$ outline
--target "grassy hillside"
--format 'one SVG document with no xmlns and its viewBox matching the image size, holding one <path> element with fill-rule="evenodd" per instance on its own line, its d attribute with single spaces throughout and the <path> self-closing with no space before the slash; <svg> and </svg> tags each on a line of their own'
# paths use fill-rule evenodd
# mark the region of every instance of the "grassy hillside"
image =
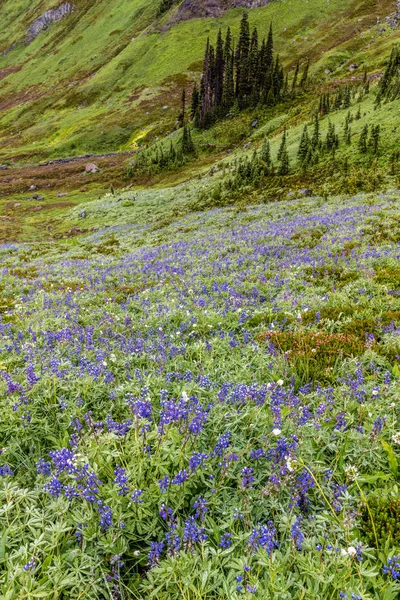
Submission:
<svg viewBox="0 0 400 600">
<path fill-rule="evenodd" d="M 77 2 L 73 13 L 44 31 L 29 45 L 24 44 L 27 26 L 36 17 L 51 6 L 52 2 L 28 3 L 3 2 L 2 12 L 7 16 L 1 27 L 0 48 L 5 50 L 15 44 L 14 49 L 0 57 L 0 72 L 2 79 L 0 102 L 2 113 L 0 120 L 1 160 L 52 157 L 135 149 L 138 140 L 151 139 L 170 130 L 174 126 L 182 85 L 190 88 L 194 79 L 198 79 L 206 38 L 215 38 L 219 27 L 230 26 L 236 36 L 241 9 L 232 10 L 219 19 L 197 19 L 168 26 L 170 13 L 156 19 L 157 6 L 144 0 L 113 0 L 113 2 Z M 385 23 L 385 17 L 394 10 L 394 2 L 387 0 L 378 3 L 370 0 L 332 0 L 328 2 L 320 0 L 283 0 L 250 12 L 251 23 L 257 24 L 260 34 L 265 34 L 272 20 L 274 26 L 276 45 L 287 68 L 293 67 L 295 60 L 311 58 L 314 77 L 321 82 L 347 76 L 349 63 L 365 64 L 373 71 L 379 71 L 397 32 Z M 376 26 L 378 16 L 383 25 Z"/>
</svg>

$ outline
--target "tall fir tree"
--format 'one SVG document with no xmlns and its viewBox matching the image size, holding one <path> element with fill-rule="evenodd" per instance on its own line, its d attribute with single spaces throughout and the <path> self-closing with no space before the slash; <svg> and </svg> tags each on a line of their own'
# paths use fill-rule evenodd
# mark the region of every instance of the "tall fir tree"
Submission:
<svg viewBox="0 0 400 600">
<path fill-rule="evenodd" d="M 225 110 L 229 110 L 233 104 L 235 99 L 234 67 L 234 54 L 233 41 L 230 28 L 228 26 L 224 47 L 224 69 L 223 92 L 223 106 Z"/>
<path fill-rule="evenodd" d="M 362 130 L 359 138 L 358 147 L 360 153 L 364 154 L 366 153 L 368 149 L 367 145 L 368 133 L 369 129 L 367 123 Z"/>
<path fill-rule="evenodd" d="M 248 17 L 246 11 L 243 15 L 240 26 L 240 31 L 237 49 L 236 50 L 236 96 L 240 105 L 243 105 L 246 101 L 249 91 L 250 63 L 249 65 L 250 45 L 250 33 Z"/>
<path fill-rule="evenodd" d="M 179 113 L 177 122 L 179 127 L 183 127 L 185 123 L 186 111 L 186 93 L 185 89 L 182 90 L 181 101 L 181 108 Z"/>
<path fill-rule="evenodd" d="M 281 161 L 282 155 L 287 145 L 287 131 L 285 127 L 281 140 L 281 143 L 279 149 L 278 148 L 277 158 L 278 162 Z"/>
<path fill-rule="evenodd" d="M 290 169 L 289 155 L 287 148 L 287 134 L 285 128 L 281 143 L 278 153 L 278 163 L 279 161 L 278 174 L 284 176 L 288 174 Z"/>
<path fill-rule="evenodd" d="M 314 118 L 314 123 L 313 134 L 311 140 L 311 145 L 313 152 L 317 152 L 320 146 L 320 134 L 319 115 L 317 111 Z"/>
<path fill-rule="evenodd" d="M 380 135 L 380 126 L 379 124 L 377 125 L 372 125 L 371 130 L 369 144 L 368 144 L 371 148 L 374 154 L 377 155 L 379 151 Z"/>
<path fill-rule="evenodd" d="M 308 128 L 305 124 L 303 131 L 300 141 L 298 151 L 297 157 L 301 165 L 304 165 L 307 159 L 309 159 L 309 154 L 311 143 L 310 138 L 308 132 Z"/>
<path fill-rule="evenodd" d="M 182 136 L 181 141 L 181 150 L 183 155 L 187 155 L 194 154 L 195 152 L 195 147 L 191 136 L 191 132 L 188 126 L 186 124 L 184 127 Z"/>
<path fill-rule="evenodd" d="M 292 82 L 292 93 L 295 93 L 296 88 L 297 84 L 298 74 L 299 76 L 299 72 L 300 66 L 298 61 L 296 64 L 296 65 L 294 74 Z"/>
<path fill-rule="evenodd" d="M 250 72 L 249 81 L 249 92 L 252 98 L 252 105 L 256 104 L 259 96 L 260 88 L 260 58 L 259 54 L 258 33 L 257 28 L 254 28 L 251 39 L 249 61 Z"/>
<path fill-rule="evenodd" d="M 349 111 L 346 116 L 344 127 L 344 133 L 343 135 L 346 145 L 351 145 L 351 132 L 352 134 L 351 126 L 351 122 L 352 120 L 350 111 Z"/>
<path fill-rule="evenodd" d="M 300 83 L 300 88 L 304 90 L 306 87 L 308 81 L 308 77 L 310 64 L 309 60 L 308 60 L 304 68 L 304 69 Z"/>
<path fill-rule="evenodd" d="M 265 166 L 268 170 L 270 169 L 272 165 L 271 154 L 270 143 L 267 137 L 265 137 L 261 150 L 260 157 L 260 159 Z"/>
<path fill-rule="evenodd" d="M 327 134 L 325 143 L 326 149 L 334 153 L 339 144 L 339 139 L 336 133 L 335 129 L 335 125 L 330 121 L 329 121 Z"/>
<path fill-rule="evenodd" d="M 224 49 L 221 28 L 218 33 L 215 55 L 215 65 L 214 88 L 214 98 L 216 106 L 221 106 L 223 99 L 223 90 L 224 78 L 225 64 Z"/>
<path fill-rule="evenodd" d="M 196 120 L 197 122 L 199 117 L 200 99 L 200 95 L 197 83 L 195 83 L 195 84 L 192 91 L 191 102 L 191 110 L 190 115 L 192 120 L 196 122 Z"/>
</svg>

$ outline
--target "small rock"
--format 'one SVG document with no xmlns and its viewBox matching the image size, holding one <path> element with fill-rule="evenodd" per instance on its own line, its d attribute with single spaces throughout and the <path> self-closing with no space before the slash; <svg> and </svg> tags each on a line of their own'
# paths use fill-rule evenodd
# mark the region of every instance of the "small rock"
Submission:
<svg viewBox="0 0 400 600">
<path fill-rule="evenodd" d="M 312 195 L 312 191 L 310 189 L 306 188 L 305 189 L 301 189 L 299 190 L 299 194 L 305 197 L 310 197 Z"/>
<path fill-rule="evenodd" d="M 99 170 L 98 166 L 93 163 L 87 163 L 85 167 L 86 174 L 87 173 L 97 173 Z"/>
<path fill-rule="evenodd" d="M 250 141 L 248 142 L 243 146 L 243 150 L 245 150 L 249 148 L 250 148 L 250 147 L 252 144 L 252 142 Z"/>
<path fill-rule="evenodd" d="M 37 186 L 33 185 L 31 185 L 29 189 L 31 191 L 33 191 L 37 189 Z"/>
<path fill-rule="evenodd" d="M 35 194 L 31 197 L 35 200 L 39 201 L 44 199 L 44 197 L 37 194 Z"/>
<path fill-rule="evenodd" d="M 256 128 L 258 125 L 258 121 L 256 120 L 252 122 L 251 127 Z"/>
<path fill-rule="evenodd" d="M 169 107 L 165 105 L 164 107 L 163 105 L 163 110 L 167 110 Z"/>
<path fill-rule="evenodd" d="M 349 71 L 354 71 L 358 69 L 359 67 L 359 65 L 355 63 L 349 66 Z"/>
<path fill-rule="evenodd" d="M 57 194 L 59 198 L 61 198 L 67 196 L 68 196 L 68 192 L 60 192 Z"/>
<path fill-rule="evenodd" d="M 86 217 L 86 213 L 83 209 L 81 212 L 80 210 L 80 216 L 81 218 L 85 218 Z"/>
<path fill-rule="evenodd" d="M 15 203 L 14 206 L 16 208 L 20 207 L 21 205 L 21 203 Z"/>
<path fill-rule="evenodd" d="M 84 187 L 80 188 L 81 193 L 82 192 L 86 192 L 88 190 L 87 186 L 82 186 Z"/>
</svg>

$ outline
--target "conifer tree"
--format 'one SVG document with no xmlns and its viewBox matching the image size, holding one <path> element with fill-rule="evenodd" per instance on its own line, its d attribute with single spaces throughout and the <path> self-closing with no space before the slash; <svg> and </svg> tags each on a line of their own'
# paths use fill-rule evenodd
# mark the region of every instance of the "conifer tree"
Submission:
<svg viewBox="0 0 400 600">
<path fill-rule="evenodd" d="M 351 104 L 351 91 L 350 86 L 346 86 L 344 90 L 343 97 L 343 102 L 342 104 L 343 108 L 348 108 Z"/>
<path fill-rule="evenodd" d="M 301 165 L 304 165 L 309 154 L 310 144 L 310 140 L 308 132 L 308 128 L 305 124 L 299 145 L 297 157 Z"/>
<path fill-rule="evenodd" d="M 223 97 L 223 92 L 224 74 L 225 66 L 224 49 L 222 37 L 221 28 L 218 33 L 215 55 L 215 62 L 214 85 L 214 95 L 215 105 L 219 107 L 222 103 Z"/>
<path fill-rule="evenodd" d="M 363 154 L 367 152 L 367 147 L 368 129 L 368 125 L 366 124 L 361 132 L 358 144 L 358 146 L 360 153 L 364 153 Z"/>
<path fill-rule="evenodd" d="M 294 93 L 296 88 L 299 71 L 299 62 L 297 62 L 296 65 L 293 79 L 292 84 L 292 93 Z"/>
<path fill-rule="evenodd" d="M 306 65 L 305 65 L 302 77 L 300 83 L 300 88 L 303 89 L 305 88 L 308 80 L 309 67 L 310 65 L 309 61 L 307 61 Z"/>
<path fill-rule="evenodd" d="M 344 127 L 344 140 L 347 145 L 351 145 L 351 114 L 349 111 L 346 117 Z"/>
<path fill-rule="evenodd" d="M 286 128 L 285 128 L 283 133 L 280 146 L 278 150 L 277 158 L 278 162 L 280 162 L 284 151 L 286 149 L 287 141 L 287 133 Z"/>
<path fill-rule="evenodd" d="M 331 151 L 334 153 L 339 144 L 338 136 L 336 134 L 335 129 L 335 125 L 330 121 L 329 120 L 328 130 L 325 143 L 326 147 L 326 149 Z"/>
<path fill-rule="evenodd" d="M 278 173 L 279 175 L 284 176 L 288 174 L 290 168 L 289 157 L 287 149 L 287 133 L 285 128 L 282 138 L 281 144 L 278 153 L 278 160 L 279 164 Z"/>
<path fill-rule="evenodd" d="M 234 70 L 234 55 L 233 42 L 230 28 L 228 26 L 224 48 L 224 70 L 223 93 L 223 105 L 225 110 L 228 110 L 233 105 L 235 97 Z"/>
<path fill-rule="evenodd" d="M 314 125 L 313 134 L 311 140 L 311 145 L 313 152 L 315 152 L 319 149 L 320 143 L 320 136 L 319 117 L 318 112 L 316 112 L 314 119 Z"/>
<path fill-rule="evenodd" d="M 263 67 L 267 70 L 272 67 L 273 63 L 273 50 L 274 46 L 273 39 L 273 31 L 272 24 L 271 22 L 267 41 L 265 47 L 265 57 Z"/>
<path fill-rule="evenodd" d="M 198 119 L 199 113 L 200 97 L 199 90 L 196 82 L 195 84 L 192 91 L 191 102 L 191 110 L 190 115 L 192 120 L 195 121 Z"/>
<path fill-rule="evenodd" d="M 179 127 L 183 127 L 185 123 L 186 107 L 186 93 L 185 89 L 182 90 L 181 103 L 181 107 L 180 112 L 178 116 L 178 125 Z"/>
<path fill-rule="evenodd" d="M 370 136 L 369 145 L 372 149 L 374 154 L 377 155 L 379 150 L 380 134 L 380 126 L 379 124 L 375 126 L 372 126 Z"/>
<path fill-rule="evenodd" d="M 243 104 L 248 94 L 249 74 L 249 64 L 250 42 L 250 34 L 248 17 L 247 13 L 244 13 L 241 21 L 239 39 L 236 54 L 236 97 L 238 98 L 239 104 Z"/>
<path fill-rule="evenodd" d="M 195 148 L 194 144 L 192 140 L 191 133 L 189 128 L 186 124 L 184 127 L 182 136 L 181 141 L 181 150 L 183 155 L 189 155 L 194 153 L 195 152 Z"/>
<path fill-rule="evenodd" d="M 251 39 L 249 62 L 250 71 L 249 78 L 249 92 L 253 99 L 253 104 L 256 104 L 258 99 L 260 88 L 260 60 L 258 44 L 258 35 L 257 28 L 254 28 Z"/>
<path fill-rule="evenodd" d="M 260 157 L 260 159 L 267 169 L 270 169 L 272 163 L 271 158 L 271 154 L 270 145 L 269 141 L 267 137 L 265 137 L 261 150 Z"/>
<path fill-rule="evenodd" d="M 287 151 L 286 147 L 282 154 L 281 160 L 279 165 L 278 174 L 282 176 L 284 176 L 288 175 L 290 168 L 289 156 Z"/>
</svg>

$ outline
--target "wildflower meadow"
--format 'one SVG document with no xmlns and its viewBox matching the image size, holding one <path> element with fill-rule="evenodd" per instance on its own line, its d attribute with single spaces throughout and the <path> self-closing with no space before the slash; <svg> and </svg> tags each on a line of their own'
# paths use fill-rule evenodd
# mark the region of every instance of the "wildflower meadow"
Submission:
<svg viewBox="0 0 400 600">
<path fill-rule="evenodd" d="M 4 600 L 41 598 L 69 600 L 198 599 L 301 599 L 394 600 L 400 597 L 399 469 L 400 451 L 400 213 L 398 192 L 355 196 L 349 200 L 308 198 L 251 206 L 246 209 L 220 208 L 179 217 L 157 230 L 127 220 L 76 239 L 35 245 L 11 243 L 0 247 L 0 595 Z"/>
</svg>

